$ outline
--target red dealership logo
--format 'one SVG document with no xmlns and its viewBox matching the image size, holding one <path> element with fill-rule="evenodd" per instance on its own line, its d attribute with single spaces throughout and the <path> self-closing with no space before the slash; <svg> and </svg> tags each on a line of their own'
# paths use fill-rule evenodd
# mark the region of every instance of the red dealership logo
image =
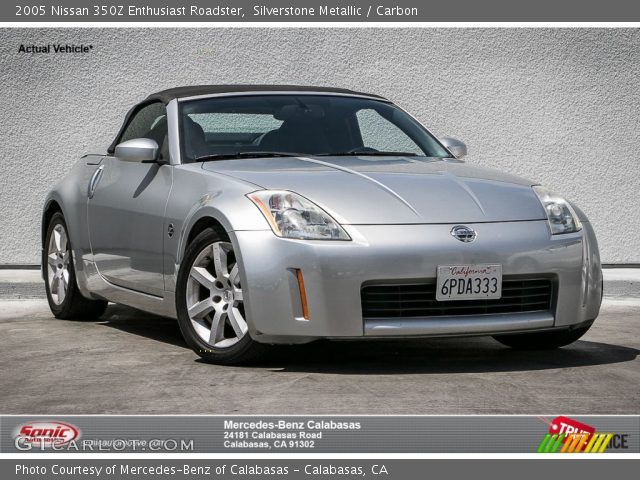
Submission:
<svg viewBox="0 0 640 480">
<path fill-rule="evenodd" d="M 79 438 L 80 432 L 78 428 L 70 424 L 56 421 L 35 421 L 22 424 L 16 430 L 16 442 L 25 445 L 37 446 L 42 448 L 65 445 Z"/>
</svg>

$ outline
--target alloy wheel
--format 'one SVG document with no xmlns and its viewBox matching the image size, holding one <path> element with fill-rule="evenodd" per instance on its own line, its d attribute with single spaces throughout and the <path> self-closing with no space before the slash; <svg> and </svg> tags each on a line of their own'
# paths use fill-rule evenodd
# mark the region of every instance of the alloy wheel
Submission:
<svg viewBox="0 0 640 480">
<path fill-rule="evenodd" d="M 53 229 L 50 236 L 47 253 L 47 276 L 49 289 L 52 301 L 57 305 L 61 305 L 65 300 L 69 286 L 69 272 L 70 252 L 67 232 L 62 224 L 57 224 Z"/>
<path fill-rule="evenodd" d="M 186 306 L 191 323 L 195 331 L 203 341 L 212 347 L 221 348 L 231 347 L 243 338 L 249 332 L 245 317 L 243 298 L 239 269 L 231 242 L 216 242 L 204 248 L 197 256 L 190 268 L 189 276 L 186 287 Z"/>
</svg>

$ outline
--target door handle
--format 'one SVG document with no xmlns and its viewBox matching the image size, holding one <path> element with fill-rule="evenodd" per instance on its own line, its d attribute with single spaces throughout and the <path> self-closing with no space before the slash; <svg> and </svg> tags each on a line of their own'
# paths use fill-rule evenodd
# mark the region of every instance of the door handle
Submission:
<svg viewBox="0 0 640 480">
<path fill-rule="evenodd" d="M 92 176 L 89 183 L 88 188 L 88 198 L 91 199 L 95 192 L 95 190 L 102 176 L 104 168 L 104 165 L 100 165 L 96 170 Z"/>
</svg>

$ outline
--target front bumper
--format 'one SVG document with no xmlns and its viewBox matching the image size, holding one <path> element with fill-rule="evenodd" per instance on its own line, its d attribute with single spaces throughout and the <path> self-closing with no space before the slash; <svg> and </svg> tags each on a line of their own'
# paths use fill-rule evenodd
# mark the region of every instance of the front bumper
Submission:
<svg viewBox="0 0 640 480">
<path fill-rule="evenodd" d="M 597 244 L 590 224 L 585 222 L 582 232 L 551 237 L 546 221 L 466 224 L 478 232 L 474 243 L 461 243 L 450 235 L 451 225 L 426 225 L 344 226 L 353 241 L 301 241 L 278 238 L 270 230 L 230 232 L 242 265 L 244 300 L 252 339 L 266 343 L 303 343 L 319 338 L 361 339 L 365 338 L 478 335 L 566 328 L 596 319 L 602 295 L 602 278 Z M 389 318 L 362 319 L 361 288 L 364 283 L 385 281 L 409 283 L 434 281 L 438 265 L 501 263 L 504 276 L 526 276 L 545 275 L 553 278 L 555 286 L 553 306 L 550 311 L 433 317 Z M 303 273 L 309 316 L 308 320 L 303 318 L 301 300 L 295 270 Z"/>
</svg>

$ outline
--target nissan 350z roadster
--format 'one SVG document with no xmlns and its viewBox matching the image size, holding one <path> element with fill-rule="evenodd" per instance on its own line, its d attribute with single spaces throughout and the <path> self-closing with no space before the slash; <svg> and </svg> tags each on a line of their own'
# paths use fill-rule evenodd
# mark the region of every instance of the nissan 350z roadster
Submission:
<svg viewBox="0 0 640 480">
<path fill-rule="evenodd" d="M 535 182 L 465 163 L 466 145 L 452 138 L 437 138 L 404 110 L 379 96 L 338 89 L 292 86 L 229 85 L 181 87 L 155 93 L 131 109 L 107 152 L 83 156 L 46 198 L 42 222 L 43 272 L 49 304 L 55 317 L 91 319 L 103 314 L 109 301 L 177 319 L 187 344 L 205 360 L 226 365 L 250 361 L 273 344 L 299 344 L 322 338 L 342 340 L 487 335 L 512 348 L 547 349 L 568 345 L 584 335 L 598 315 L 602 294 L 602 273 L 593 227 L 580 209 Z"/>
</svg>

